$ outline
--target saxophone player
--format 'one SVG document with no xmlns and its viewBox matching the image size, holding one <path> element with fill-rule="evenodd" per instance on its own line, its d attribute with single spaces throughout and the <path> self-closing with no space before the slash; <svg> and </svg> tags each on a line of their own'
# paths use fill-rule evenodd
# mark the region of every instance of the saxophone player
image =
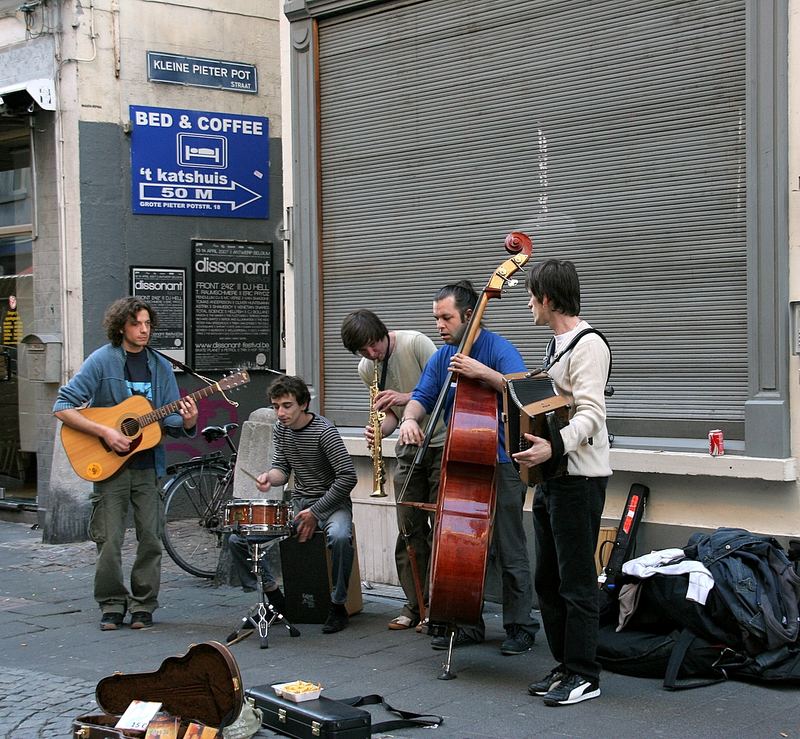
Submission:
<svg viewBox="0 0 800 739">
<path fill-rule="evenodd" d="M 379 317 L 370 310 L 361 309 L 352 312 L 344 318 L 341 329 L 342 343 L 347 350 L 362 357 L 358 366 L 359 376 L 370 390 L 371 410 L 370 421 L 365 430 L 365 437 L 375 453 L 379 454 L 380 439 L 393 433 L 400 425 L 404 409 L 428 359 L 437 351 L 433 342 L 422 333 L 410 330 L 388 330 Z M 416 626 L 418 631 L 423 631 L 422 620 L 427 599 L 428 569 L 431 549 L 433 514 L 415 507 L 397 505 L 398 536 L 395 549 L 395 559 L 398 577 L 407 600 L 400 614 L 389 622 L 388 629 L 403 630 Z M 421 464 L 417 466 L 406 488 L 404 502 L 436 504 L 444 436 L 444 428 L 438 428 Z M 416 446 L 398 444 L 396 448 L 397 467 L 393 482 L 396 494 L 401 490 L 417 450 Z M 422 593 L 422 604 L 417 594 Z M 379 428 L 380 438 L 375 438 Z"/>
</svg>

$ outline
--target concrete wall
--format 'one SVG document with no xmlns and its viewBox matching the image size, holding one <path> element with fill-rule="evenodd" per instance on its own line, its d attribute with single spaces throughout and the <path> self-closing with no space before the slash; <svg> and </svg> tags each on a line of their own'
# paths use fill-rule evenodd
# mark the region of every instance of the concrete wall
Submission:
<svg viewBox="0 0 800 739">
<path fill-rule="evenodd" d="M 64 334 L 64 381 L 73 375 L 88 352 L 106 341 L 100 322 L 109 302 L 129 292 L 129 268 L 133 265 L 183 267 L 190 278 L 191 239 L 228 239 L 272 242 L 274 263 L 278 269 L 284 260 L 278 233 L 282 225 L 282 172 L 278 0 L 204 0 L 163 3 L 150 0 L 95 0 L 79 4 L 65 1 L 47 6 L 48 22 L 63 31 L 55 38 L 61 60 L 58 79 L 58 110 L 52 117 L 49 148 L 43 144 L 40 156 L 49 179 L 38 202 L 48 212 L 40 247 L 37 242 L 37 292 L 44 327 L 51 315 L 52 331 Z M 129 108 L 131 104 L 264 116 L 270 121 L 269 219 L 265 220 L 131 215 Z M 47 541 L 69 540 L 84 535 L 86 488 L 58 458 L 50 475 L 50 458 L 58 444 L 50 411 L 57 386 L 42 388 L 36 404 L 41 423 L 39 451 L 40 503 Z M 258 68 L 259 94 L 150 82 L 147 77 L 147 50 L 254 64 Z M 237 395 L 241 405 L 235 410 L 218 397 L 201 408 L 200 424 L 246 420 L 252 411 L 263 405 L 268 375 L 254 372 L 252 382 Z M 202 439 L 191 441 L 169 441 L 168 462 L 210 450 Z M 43 511 L 52 507 L 47 484 L 51 477 L 58 490 L 58 510 Z M 181 374 L 179 384 L 188 391 L 198 388 L 199 381 Z M 191 338 L 191 296 L 187 289 L 187 339 Z M 14 29 L 13 22 L 0 17 L 0 42 L 5 22 Z M 276 324 L 272 344 L 279 341 Z"/>
</svg>

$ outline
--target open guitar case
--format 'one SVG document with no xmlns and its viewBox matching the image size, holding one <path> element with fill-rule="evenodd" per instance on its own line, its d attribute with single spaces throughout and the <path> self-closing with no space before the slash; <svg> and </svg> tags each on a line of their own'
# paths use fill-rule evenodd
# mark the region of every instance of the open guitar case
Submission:
<svg viewBox="0 0 800 739">
<path fill-rule="evenodd" d="M 98 705 L 103 712 L 79 716 L 73 722 L 73 739 L 107 739 L 142 738 L 145 732 L 128 732 L 113 728 L 133 700 L 162 702 L 161 710 L 181 719 L 178 739 L 182 738 L 190 721 L 197 721 L 220 730 L 234 722 L 240 713 L 244 698 L 241 675 L 234 657 L 227 647 L 215 640 L 190 646 L 185 655 L 168 657 L 154 673 L 116 673 L 100 680 L 96 688 L 96 698 Z"/>
</svg>

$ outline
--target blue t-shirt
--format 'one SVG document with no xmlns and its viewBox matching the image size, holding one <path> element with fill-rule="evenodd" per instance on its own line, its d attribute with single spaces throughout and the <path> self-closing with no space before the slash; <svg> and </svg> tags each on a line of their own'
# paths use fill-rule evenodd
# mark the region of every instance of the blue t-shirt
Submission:
<svg viewBox="0 0 800 739">
<path fill-rule="evenodd" d="M 525 371 L 526 367 L 522 358 L 517 349 L 506 339 L 498 334 L 482 329 L 470 352 L 470 356 L 485 365 L 503 374 L 508 374 Z M 441 388 L 447 377 L 450 360 L 457 351 L 457 346 L 447 344 L 439 349 L 430 359 L 426 365 L 418 383 L 412 394 L 412 399 L 422 404 L 428 413 L 433 410 Z M 505 450 L 504 425 L 499 422 L 499 433 L 498 456 L 500 462 L 511 462 Z M 452 386 L 446 400 L 444 410 L 444 420 L 448 425 L 452 410 L 454 391 Z M 498 392 L 498 419 L 502 417 L 502 397 Z"/>
</svg>

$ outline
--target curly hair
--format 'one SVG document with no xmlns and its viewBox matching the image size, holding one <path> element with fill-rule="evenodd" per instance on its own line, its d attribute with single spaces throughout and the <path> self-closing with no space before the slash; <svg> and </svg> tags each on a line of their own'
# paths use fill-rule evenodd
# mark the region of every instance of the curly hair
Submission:
<svg viewBox="0 0 800 739">
<path fill-rule="evenodd" d="M 158 324 L 157 314 L 150 304 L 138 297 L 126 297 L 117 300 L 108 307 L 103 320 L 103 324 L 108 338 L 113 346 L 118 346 L 122 344 L 124 328 L 130 319 L 134 319 L 141 310 L 147 310 L 150 318 L 151 329 L 155 329 Z"/>
</svg>

